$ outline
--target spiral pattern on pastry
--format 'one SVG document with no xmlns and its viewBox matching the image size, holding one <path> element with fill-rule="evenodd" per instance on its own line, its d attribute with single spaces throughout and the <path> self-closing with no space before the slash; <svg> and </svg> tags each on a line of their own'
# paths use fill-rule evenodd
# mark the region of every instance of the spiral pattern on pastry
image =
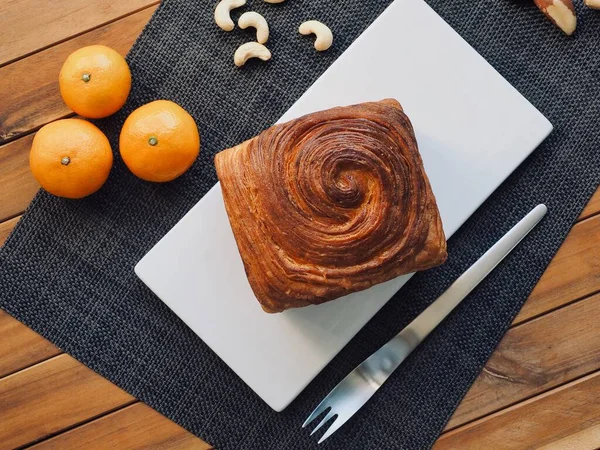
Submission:
<svg viewBox="0 0 600 450">
<path fill-rule="evenodd" d="M 268 129 L 255 138 L 217 155 L 216 162 L 226 207 L 251 286 L 265 310 L 273 312 L 314 303 L 321 303 L 393 278 L 401 274 L 424 269 L 443 262 L 446 256 L 445 240 L 435 201 L 425 174 L 410 121 L 396 100 L 385 100 L 314 113 Z"/>
</svg>

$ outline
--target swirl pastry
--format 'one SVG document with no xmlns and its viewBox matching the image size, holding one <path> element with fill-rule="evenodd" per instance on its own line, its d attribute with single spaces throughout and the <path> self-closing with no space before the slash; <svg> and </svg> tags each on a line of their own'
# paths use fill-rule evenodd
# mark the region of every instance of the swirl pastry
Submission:
<svg viewBox="0 0 600 450">
<path fill-rule="evenodd" d="M 411 122 L 396 100 L 386 100 L 321 111 L 269 128 L 253 139 L 216 154 L 215 162 L 226 208 L 251 287 L 266 312 L 278 312 L 291 308 L 322 303 L 408 273 L 439 265 L 446 260 L 446 242 L 438 209 L 421 160 Z"/>
</svg>

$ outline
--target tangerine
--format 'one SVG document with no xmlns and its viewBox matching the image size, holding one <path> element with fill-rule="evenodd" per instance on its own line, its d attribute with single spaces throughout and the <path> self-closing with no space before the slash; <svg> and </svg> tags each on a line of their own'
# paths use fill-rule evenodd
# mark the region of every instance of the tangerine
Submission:
<svg viewBox="0 0 600 450">
<path fill-rule="evenodd" d="M 129 169 L 137 176 L 147 181 L 164 182 L 170 181 L 182 175 L 195 161 L 198 156 L 200 148 L 200 136 L 195 122 L 191 115 L 176 103 L 166 100 L 157 100 L 142 106 L 131 113 L 125 122 L 121 131 L 119 143 L 121 157 Z"/>
<path fill-rule="evenodd" d="M 113 156 L 108 139 L 96 126 L 84 120 L 78 119 L 62 119 L 48 124 L 41 128 L 34 137 L 30 153 L 30 168 L 35 178 L 45 190 L 57 196 L 75 199 L 87 196 L 97 191 L 106 182 L 113 163 Z"/>
<path fill-rule="evenodd" d="M 104 118 L 118 111 L 125 103 L 131 88 L 131 74 L 126 60 L 116 51 L 106 46 L 100 45 L 92 45 L 77 50 L 68 56 L 61 69 L 59 77 L 59 86 L 62 97 L 66 104 L 76 113 L 86 118 Z"/>
</svg>

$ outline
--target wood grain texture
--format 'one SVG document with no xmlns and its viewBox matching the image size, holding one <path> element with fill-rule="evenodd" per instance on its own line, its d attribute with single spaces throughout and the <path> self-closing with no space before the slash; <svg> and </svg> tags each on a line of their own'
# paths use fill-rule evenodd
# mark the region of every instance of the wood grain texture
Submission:
<svg viewBox="0 0 600 450">
<path fill-rule="evenodd" d="M 39 185 L 32 175 L 29 168 L 29 153 L 34 135 L 29 135 L 0 147 L 0 223 L 23 212 L 39 188 Z"/>
<path fill-rule="evenodd" d="M 0 380 L 0 448 L 12 448 L 36 441 L 61 430 L 106 413 L 135 400 L 131 396 L 66 354 L 63 354 L 4 378 Z"/>
<path fill-rule="evenodd" d="M 0 96 L 3 106 L 0 110 L 0 144 L 16 138 L 54 120 L 65 117 L 72 113 L 62 100 L 58 84 L 58 76 L 62 65 L 68 55 L 79 48 L 94 44 L 104 44 L 125 55 L 157 7 L 152 6 L 139 12 L 94 30 L 4 67 L 0 68 Z"/>
<path fill-rule="evenodd" d="M 41 336 L 0 309 L 0 378 L 49 358 L 57 355 L 61 353 L 59 349 Z"/>
<path fill-rule="evenodd" d="M 485 449 L 504 450 L 541 448 L 589 450 L 600 448 L 600 371 L 582 378 L 470 424 L 459 428 L 441 436 L 434 447 L 435 450 L 456 449 Z"/>
<path fill-rule="evenodd" d="M 2 246 L 20 219 L 21 216 L 18 216 L 1 223 L 0 224 L 0 247 Z"/>
<path fill-rule="evenodd" d="M 175 450 L 208 450 L 212 447 L 143 403 L 137 403 L 98 419 L 33 446 L 31 450 L 56 450 L 69 449 L 110 450 L 114 449 L 125 450 L 142 450 L 156 448 Z"/>
<path fill-rule="evenodd" d="M 580 220 L 584 219 L 596 214 L 600 213 L 600 187 L 599 187 L 586 206 L 580 216 Z"/>
<path fill-rule="evenodd" d="M 519 323 L 530 318 L 559 307 L 572 301 L 592 294 L 600 290 L 600 215 L 589 218 L 576 224 L 573 228 L 536 286 L 514 322 Z"/>
<path fill-rule="evenodd" d="M 157 0 L 96 0 L 92 1 L 66 0 L 41 1 L 36 0 L 3 0 L 0 5 L 0 66 L 45 48 L 74 36 L 132 13 L 152 4 L 156 4 Z"/>
<path fill-rule="evenodd" d="M 600 294 L 578 302 L 509 330 L 447 425 L 447 430 L 481 417 L 586 374 L 600 369 Z"/>
<path fill-rule="evenodd" d="M 573 431 L 562 438 L 558 438 L 552 442 L 537 447 L 537 450 L 597 450 L 600 446 L 600 423 L 596 423 L 581 429 Z"/>
</svg>

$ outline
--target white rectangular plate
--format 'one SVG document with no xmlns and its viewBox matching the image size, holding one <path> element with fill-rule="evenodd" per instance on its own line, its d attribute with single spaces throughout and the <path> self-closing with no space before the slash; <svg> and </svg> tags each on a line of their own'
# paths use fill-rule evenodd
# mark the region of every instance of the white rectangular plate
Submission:
<svg viewBox="0 0 600 450">
<path fill-rule="evenodd" d="M 317 110 L 391 97 L 398 99 L 413 122 L 423 160 L 438 202 L 446 233 L 449 237 L 552 130 L 551 124 L 433 11 L 421 0 L 396 0 L 305 93 L 280 120 L 280 123 Z M 263 313 L 249 286 L 223 204 L 220 186 L 216 185 L 136 266 L 136 274 L 249 385 L 261 398 L 277 411 L 283 410 L 411 276 L 404 276 L 336 301 L 272 315 Z"/>
</svg>

